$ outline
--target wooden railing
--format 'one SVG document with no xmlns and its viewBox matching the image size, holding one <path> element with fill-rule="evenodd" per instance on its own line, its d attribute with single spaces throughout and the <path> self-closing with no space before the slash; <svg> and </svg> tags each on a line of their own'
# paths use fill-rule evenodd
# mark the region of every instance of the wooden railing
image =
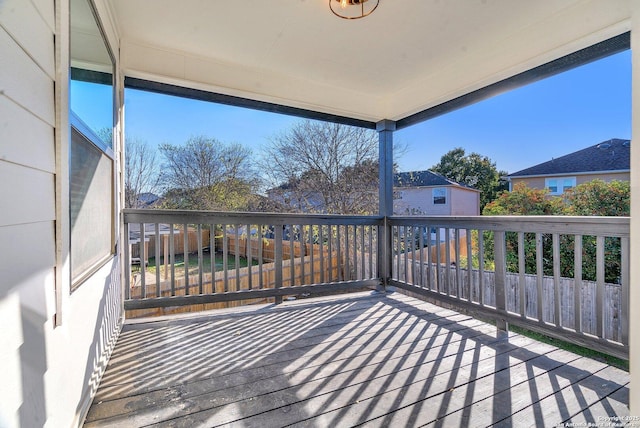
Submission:
<svg viewBox="0 0 640 428">
<path fill-rule="evenodd" d="M 363 216 L 301 215 L 251 213 L 231 213 L 203 211 L 145 210 L 126 209 L 124 213 L 125 235 L 131 238 L 125 249 L 125 310 L 157 308 L 270 298 L 280 301 L 283 297 L 322 292 L 337 292 L 380 285 L 377 264 L 378 229 L 383 223 L 383 218 Z M 134 244 L 136 248 L 135 258 L 131 257 Z M 144 241 L 140 239 L 140 230 L 144 231 Z M 193 239 L 197 240 L 194 251 L 188 250 L 194 248 Z M 143 244 L 151 240 L 153 245 Z"/>
<path fill-rule="evenodd" d="M 390 284 L 421 295 L 441 304 L 446 304 L 495 321 L 503 330 L 512 324 L 623 358 L 628 358 L 629 234 L 629 218 L 525 216 L 483 217 L 394 217 L 387 219 L 392 237 L 391 275 Z"/>
<path fill-rule="evenodd" d="M 390 285 L 495 322 L 502 330 L 513 324 L 623 358 L 628 356 L 629 236 L 629 218 L 549 216 L 399 217 L 272 214 L 157 210 L 124 210 L 125 233 L 129 237 L 129 225 L 133 224 L 154 242 L 152 255 L 139 243 L 138 264 L 132 264 L 130 245 L 125 249 L 126 273 L 125 309 L 160 308 L 270 298 L 278 302 L 284 297 L 323 292 L 330 293 L 383 285 Z"/>
</svg>

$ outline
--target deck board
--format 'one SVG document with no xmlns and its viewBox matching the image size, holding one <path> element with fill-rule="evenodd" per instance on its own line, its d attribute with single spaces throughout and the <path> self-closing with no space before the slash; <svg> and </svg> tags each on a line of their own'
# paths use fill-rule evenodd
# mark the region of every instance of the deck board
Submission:
<svg viewBox="0 0 640 428">
<path fill-rule="evenodd" d="M 397 293 L 386 294 L 366 293 L 335 298 L 302 300 L 281 305 L 246 308 L 236 312 L 222 311 L 201 315 L 127 324 L 123 330 L 86 420 L 85 427 L 130 426 L 186 427 L 207 426 L 269 427 L 274 426 L 507 426 L 550 425 L 571 421 L 593 421 L 628 416 L 628 373 L 517 334 L 497 331 L 495 327 L 465 315 Z"/>
</svg>

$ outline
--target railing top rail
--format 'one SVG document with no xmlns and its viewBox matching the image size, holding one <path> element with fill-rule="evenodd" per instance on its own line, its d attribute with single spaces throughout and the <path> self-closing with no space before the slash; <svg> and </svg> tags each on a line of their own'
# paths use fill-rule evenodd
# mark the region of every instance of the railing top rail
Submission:
<svg viewBox="0 0 640 428">
<path fill-rule="evenodd" d="M 124 223 L 149 223 L 198 224 L 261 224 L 276 225 L 299 224 L 350 225 L 382 225 L 385 217 L 379 216 L 339 215 L 325 214 L 306 214 L 272 213 L 233 212 L 211 211 L 140 209 L 123 209 Z"/>
<path fill-rule="evenodd" d="M 578 216 L 393 216 L 388 218 L 388 222 L 392 225 L 403 226 L 419 226 L 461 228 L 501 231 L 554 233 L 567 234 L 598 235 L 616 237 L 629 237 L 630 217 Z"/>
</svg>

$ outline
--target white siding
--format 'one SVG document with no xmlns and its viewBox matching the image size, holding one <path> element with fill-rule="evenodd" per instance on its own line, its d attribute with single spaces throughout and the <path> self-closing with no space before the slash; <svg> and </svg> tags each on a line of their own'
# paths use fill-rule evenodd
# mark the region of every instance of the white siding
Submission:
<svg viewBox="0 0 640 428">
<path fill-rule="evenodd" d="M 39 426 L 66 427 L 79 425 L 89 403 L 119 330 L 122 314 L 119 257 L 115 257 L 71 295 L 69 291 L 69 278 L 59 274 L 68 263 L 68 238 L 55 227 L 69 221 L 66 196 L 55 187 L 68 176 L 66 144 L 62 139 L 68 126 L 65 113 L 68 104 L 64 92 L 55 97 L 56 79 L 61 79 L 58 88 L 64 88 L 69 75 L 64 66 L 56 69 L 55 55 L 66 57 L 68 49 L 68 31 L 65 19 L 56 21 L 54 12 L 68 17 L 68 3 L 64 0 L 0 0 L 0 322 L 3 328 L 0 338 L 0 365 L 3 371 L 0 384 L 0 427 L 34 427 Z M 62 41 L 56 50 L 54 43 L 55 24 L 62 28 L 56 38 Z M 55 325 L 63 307 L 60 327 Z"/>
</svg>

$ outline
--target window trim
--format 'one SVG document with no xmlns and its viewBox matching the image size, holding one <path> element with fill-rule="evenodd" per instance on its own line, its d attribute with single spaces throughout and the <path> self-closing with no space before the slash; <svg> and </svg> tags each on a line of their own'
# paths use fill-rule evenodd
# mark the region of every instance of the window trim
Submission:
<svg viewBox="0 0 640 428">
<path fill-rule="evenodd" d="M 435 205 L 446 205 L 448 204 L 447 197 L 447 188 L 443 187 L 439 187 L 437 188 L 433 188 L 432 191 L 432 204 Z M 436 198 L 438 198 L 438 200 L 443 199 L 443 202 L 436 202 Z M 442 195 L 438 194 L 442 192 L 443 193 Z"/>
<path fill-rule="evenodd" d="M 553 195 L 556 196 L 564 194 L 566 190 L 576 187 L 576 178 L 574 175 L 569 177 L 553 177 L 545 178 L 545 184 L 544 188 L 549 190 L 549 195 Z M 572 186 L 565 186 L 565 181 L 572 180 Z M 551 191 L 551 187 L 556 187 L 556 192 Z M 556 186 L 551 186 L 552 181 L 556 183 Z"/>
</svg>

